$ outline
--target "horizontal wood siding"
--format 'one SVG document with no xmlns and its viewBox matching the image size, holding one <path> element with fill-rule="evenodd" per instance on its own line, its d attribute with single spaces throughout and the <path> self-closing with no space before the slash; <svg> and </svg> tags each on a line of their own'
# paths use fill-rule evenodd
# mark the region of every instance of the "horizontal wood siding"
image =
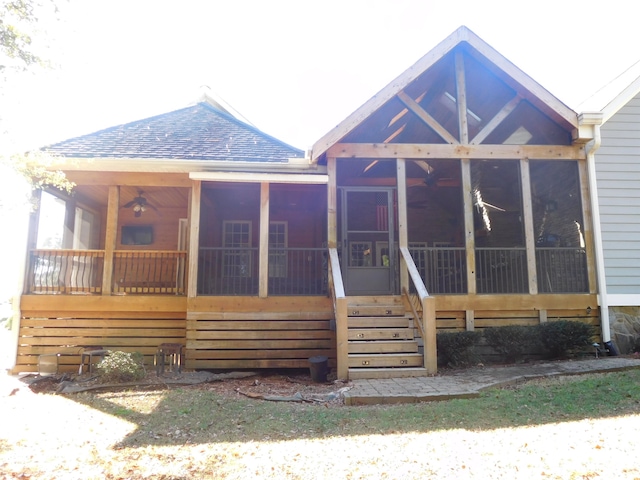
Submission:
<svg viewBox="0 0 640 480">
<path fill-rule="evenodd" d="M 331 301 L 325 297 L 272 297 L 268 298 L 246 297 L 200 297 L 189 300 L 189 311 L 187 315 L 187 368 L 213 369 L 308 368 L 308 359 L 313 356 L 323 355 L 328 357 L 330 366 L 335 366 L 335 334 L 330 328 L 330 322 L 333 317 Z"/>
<path fill-rule="evenodd" d="M 640 290 L 640 187 L 640 120 L 640 95 L 633 99 L 601 127 L 602 143 L 596 154 L 596 170 L 606 278 L 608 294 L 637 294 Z"/>
<path fill-rule="evenodd" d="M 38 356 L 45 354 L 58 354 L 59 372 L 77 371 L 80 360 L 80 354 L 85 346 L 99 346 L 108 349 L 142 353 L 145 357 L 145 363 L 151 365 L 158 345 L 165 342 L 185 344 L 186 332 L 186 299 L 182 297 L 158 297 L 150 296 L 145 298 L 97 296 L 51 296 L 34 295 L 21 297 L 21 320 L 19 333 L 17 358 L 14 372 L 38 372 Z"/>
</svg>

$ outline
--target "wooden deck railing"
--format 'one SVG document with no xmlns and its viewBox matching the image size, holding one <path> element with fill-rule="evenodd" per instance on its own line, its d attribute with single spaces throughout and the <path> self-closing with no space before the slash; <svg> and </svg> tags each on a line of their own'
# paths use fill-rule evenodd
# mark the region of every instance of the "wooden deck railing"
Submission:
<svg viewBox="0 0 640 480">
<path fill-rule="evenodd" d="M 104 259 L 104 250 L 70 250 L 48 249 L 35 249 L 30 252 L 29 270 L 27 280 L 27 292 L 34 294 L 62 294 L 81 293 L 88 294 L 101 293 Z"/>
<path fill-rule="evenodd" d="M 27 280 L 27 292 L 34 294 L 101 294 L 103 290 L 103 275 L 105 252 L 100 250 L 35 249 L 30 252 L 29 274 Z M 112 281 L 112 292 L 116 294 L 172 294 L 181 295 L 185 294 L 185 275 L 186 251 L 168 251 L 118 250 L 114 254 Z"/>
<path fill-rule="evenodd" d="M 436 321 L 435 298 L 430 296 L 424 284 L 409 250 L 405 247 L 401 247 L 400 250 L 403 261 L 408 271 L 410 280 L 420 305 L 421 315 L 418 314 L 418 309 L 416 309 L 408 290 L 405 288 L 403 293 L 407 296 L 408 301 L 411 307 L 415 322 L 424 343 L 424 366 L 430 375 L 437 373 Z"/>
<path fill-rule="evenodd" d="M 185 279 L 186 251 L 168 251 L 120 250 L 114 252 L 114 261 L 112 283 L 112 292 L 116 294 L 166 294 L 185 295 Z"/>
<path fill-rule="evenodd" d="M 563 247 L 536 247 L 536 262 L 537 268 L 538 288 L 540 293 L 588 293 L 587 258 L 585 248 Z"/>
<path fill-rule="evenodd" d="M 336 330 L 337 377 L 340 379 L 348 379 L 348 307 L 342 277 L 338 253 L 336 248 L 329 248 L 329 280 L 330 290 L 334 306 Z"/>
</svg>

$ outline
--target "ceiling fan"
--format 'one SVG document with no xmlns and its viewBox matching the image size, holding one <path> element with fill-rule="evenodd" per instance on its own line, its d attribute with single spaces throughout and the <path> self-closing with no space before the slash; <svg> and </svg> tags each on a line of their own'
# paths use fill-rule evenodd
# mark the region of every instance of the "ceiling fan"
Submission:
<svg viewBox="0 0 640 480">
<path fill-rule="evenodd" d="M 143 196 L 144 192 L 139 189 L 138 192 L 138 196 L 129 202 L 124 205 L 123 208 L 132 208 L 134 212 L 134 217 L 140 217 L 149 207 L 153 210 L 159 215 L 161 215 L 158 209 L 153 205 L 149 203 L 147 199 Z"/>
</svg>

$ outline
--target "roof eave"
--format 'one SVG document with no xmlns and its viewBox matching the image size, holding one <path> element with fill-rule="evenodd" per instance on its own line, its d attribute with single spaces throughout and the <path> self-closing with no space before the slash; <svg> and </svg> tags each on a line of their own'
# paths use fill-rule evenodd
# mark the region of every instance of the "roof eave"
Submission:
<svg viewBox="0 0 640 480">
<path fill-rule="evenodd" d="M 143 158 L 110 158 L 106 157 L 96 158 L 56 157 L 50 168 L 65 171 L 128 172 L 147 172 L 180 173 L 219 171 L 275 172 L 321 172 L 323 168 L 309 163 L 307 158 L 288 158 L 280 162 L 242 161 L 236 160 L 228 161 L 194 160 Z"/>
</svg>

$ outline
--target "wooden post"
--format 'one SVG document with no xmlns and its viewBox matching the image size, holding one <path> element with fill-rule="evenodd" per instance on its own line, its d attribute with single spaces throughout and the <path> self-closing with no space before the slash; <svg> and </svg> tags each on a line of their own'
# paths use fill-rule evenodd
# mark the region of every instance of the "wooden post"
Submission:
<svg viewBox="0 0 640 480">
<path fill-rule="evenodd" d="M 474 310 L 466 310 L 465 313 L 465 318 L 466 330 L 469 331 L 474 331 L 475 327 L 475 321 Z"/>
<path fill-rule="evenodd" d="M 103 268 L 102 295 L 111 295 L 112 291 L 114 259 L 114 255 L 117 245 L 117 235 L 120 188 L 116 185 L 109 185 L 105 239 L 105 248 Z"/>
<path fill-rule="evenodd" d="M 406 170 L 405 159 L 396 159 L 397 169 L 398 205 L 399 248 L 408 248 L 408 233 L 407 229 L 408 225 L 407 210 L 407 193 Z M 409 290 L 409 277 L 406 263 L 402 255 L 400 257 L 400 291 Z"/>
<path fill-rule="evenodd" d="M 327 187 L 327 220 L 328 224 L 327 229 L 327 240 L 328 248 L 337 248 L 337 163 L 336 158 L 327 158 L 327 165 L 328 182 Z"/>
<path fill-rule="evenodd" d="M 475 251 L 475 236 L 473 214 L 474 203 L 471 182 L 471 172 L 470 159 L 466 158 L 461 160 L 461 170 L 462 184 L 463 204 L 466 254 L 467 286 L 467 294 L 475 294 L 477 290 L 476 283 L 476 276 L 475 272 L 476 268 Z"/>
<path fill-rule="evenodd" d="M 200 216 L 201 208 L 201 181 L 193 181 L 191 190 L 191 194 L 189 208 L 189 223 L 190 227 L 189 234 L 189 242 L 187 267 L 187 294 L 188 298 L 195 298 L 197 295 L 197 287 L 199 244 Z"/>
<path fill-rule="evenodd" d="M 581 200 L 583 212 L 583 234 L 585 242 L 585 247 L 587 263 L 589 293 L 603 293 L 598 291 L 597 278 L 597 268 L 595 256 L 595 244 L 593 228 L 593 216 L 591 199 L 589 188 L 589 176 L 586 161 L 579 160 L 578 164 L 579 182 L 580 186 Z"/>
<path fill-rule="evenodd" d="M 269 256 L 268 246 L 269 238 L 269 183 L 262 181 L 260 192 L 260 220 L 259 243 L 259 297 L 264 298 L 268 297 L 268 278 Z"/>
<path fill-rule="evenodd" d="M 346 297 L 340 297 L 335 299 L 336 332 L 336 345 L 337 367 L 337 379 L 349 379 L 348 344 L 348 305 Z"/>
<path fill-rule="evenodd" d="M 529 162 L 529 158 L 524 158 L 520 160 L 520 168 L 522 191 L 523 201 L 522 205 L 524 225 L 527 265 L 529 289 L 529 293 L 533 295 L 538 294 L 535 242 L 535 237 L 533 221 L 532 200 L 530 177 Z"/>
<path fill-rule="evenodd" d="M 425 358 L 425 366 L 427 373 L 431 375 L 437 373 L 437 353 L 436 330 L 436 304 L 435 297 L 429 296 L 423 298 L 422 305 L 422 321 L 425 332 L 424 344 Z"/>
<path fill-rule="evenodd" d="M 456 88 L 456 100 L 458 108 L 459 132 L 460 143 L 466 146 L 469 142 L 467 111 L 466 82 L 464 66 L 464 58 L 461 51 L 457 51 L 455 55 Z"/>
</svg>

